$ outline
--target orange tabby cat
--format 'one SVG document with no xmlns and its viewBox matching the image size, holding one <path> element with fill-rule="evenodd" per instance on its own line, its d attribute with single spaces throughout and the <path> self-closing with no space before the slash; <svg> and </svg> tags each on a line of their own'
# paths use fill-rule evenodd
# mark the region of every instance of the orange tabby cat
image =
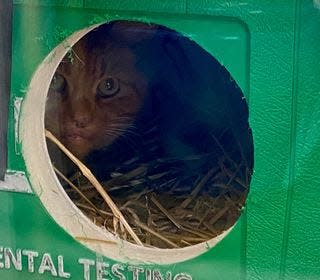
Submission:
<svg viewBox="0 0 320 280">
<path fill-rule="evenodd" d="M 80 159 L 84 158 L 89 152 L 109 145 L 132 126 L 136 115 L 142 105 L 147 89 L 147 82 L 144 75 L 135 67 L 137 60 L 133 52 L 128 45 L 128 42 L 135 42 L 139 40 L 133 36 L 129 37 L 128 33 L 123 32 L 119 39 L 119 29 L 125 29 L 126 25 L 117 27 L 118 31 L 117 36 L 113 36 L 112 29 L 100 28 L 99 32 L 93 31 L 78 42 L 64 58 L 57 69 L 50 86 L 46 108 L 45 125 L 66 147 Z"/>
<path fill-rule="evenodd" d="M 231 156 L 239 161 L 244 160 L 251 170 L 253 166 L 253 150 L 252 135 L 248 123 L 248 107 L 241 91 L 226 69 L 213 57 L 193 41 L 166 27 L 130 22 L 119 21 L 103 25 L 89 33 L 74 46 L 61 62 L 54 76 L 49 89 L 45 120 L 46 128 L 56 135 L 68 149 L 85 162 L 98 178 L 110 178 L 112 172 L 117 172 L 119 166 L 126 166 L 126 162 L 135 159 L 135 165 L 159 161 L 164 158 L 172 158 L 183 162 L 182 173 L 204 172 L 217 164 L 217 160 L 223 156 L 225 151 Z M 184 161 L 184 159 L 196 155 L 208 155 L 201 161 Z M 164 168 L 170 169 L 167 163 Z"/>
</svg>

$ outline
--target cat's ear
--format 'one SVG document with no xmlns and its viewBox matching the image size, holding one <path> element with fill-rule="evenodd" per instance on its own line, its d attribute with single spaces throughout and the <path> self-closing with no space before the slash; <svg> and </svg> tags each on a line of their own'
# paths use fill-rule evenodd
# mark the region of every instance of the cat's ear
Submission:
<svg viewBox="0 0 320 280">
<path fill-rule="evenodd" d="M 157 25 L 139 22 L 127 21 L 117 21 L 113 23 L 110 33 L 113 39 L 117 40 L 118 41 L 124 41 L 129 44 L 135 44 L 145 40 L 151 40 L 155 35 L 158 29 Z"/>
</svg>

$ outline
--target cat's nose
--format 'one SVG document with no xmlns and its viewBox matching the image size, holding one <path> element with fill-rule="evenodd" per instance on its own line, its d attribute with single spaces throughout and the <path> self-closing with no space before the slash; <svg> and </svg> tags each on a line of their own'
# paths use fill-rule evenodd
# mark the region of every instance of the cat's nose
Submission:
<svg viewBox="0 0 320 280">
<path fill-rule="evenodd" d="M 70 109 L 69 114 L 74 124 L 77 128 L 84 128 L 88 126 L 92 121 L 93 114 L 93 110 L 92 105 L 88 99 L 84 98 L 80 98 L 72 100 L 73 101 L 70 105 Z"/>
<path fill-rule="evenodd" d="M 90 122 L 90 117 L 88 116 L 79 116 L 74 118 L 75 126 L 78 128 L 85 128 Z"/>
</svg>

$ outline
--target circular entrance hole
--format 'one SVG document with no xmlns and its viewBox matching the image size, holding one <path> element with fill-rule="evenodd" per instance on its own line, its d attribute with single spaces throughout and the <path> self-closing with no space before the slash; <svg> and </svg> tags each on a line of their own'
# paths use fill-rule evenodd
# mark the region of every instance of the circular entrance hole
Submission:
<svg viewBox="0 0 320 280">
<path fill-rule="evenodd" d="M 248 193 L 253 167 L 253 146 L 251 130 L 248 124 L 248 108 L 243 94 L 227 70 L 211 55 L 190 39 L 164 26 L 125 21 L 113 21 L 81 32 L 71 38 L 68 50 L 54 52 L 57 56 L 46 71 L 40 67 L 31 84 L 36 85 L 39 80 L 45 78 L 47 96 L 41 101 L 44 109 L 42 121 L 47 131 L 47 146 L 50 158 L 60 184 L 58 190 L 61 201 L 50 202 L 46 207 L 58 222 L 80 240 L 79 233 L 74 227 L 73 213 L 84 220 L 89 232 L 98 231 L 101 238 L 101 227 L 108 235 L 107 240 L 121 240 L 130 247 L 130 242 L 146 249 L 153 248 L 180 250 L 177 256 L 180 261 L 196 255 L 206 250 L 208 244 L 215 245 L 235 223 L 239 217 Z M 30 179 L 43 202 L 47 203 L 51 194 L 32 175 Z M 38 164 L 30 159 L 32 153 L 25 144 L 25 156 L 31 174 Z M 61 219 L 57 205 L 69 202 L 68 196 L 74 204 L 62 208 L 71 215 Z M 156 250 L 149 260 L 158 262 L 161 250 Z M 23 134 L 27 138 L 33 137 L 25 130 L 31 128 L 24 124 Z M 86 234 L 85 244 L 90 243 L 90 234 Z M 166 255 L 165 262 L 178 261 L 170 258 Z M 83 163 L 91 172 L 83 172 Z M 31 124 L 27 117 L 23 122 Z M 91 220 L 91 226 L 87 224 L 87 218 Z M 97 241 L 97 237 L 92 237 L 93 243 Z M 132 254 L 139 259 L 137 252 Z M 26 104 L 33 102 L 28 98 Z M 58 187 L 53 185 L 52 191 Z"/>
<path fill-rule="evenodd" d="M 67 149 L 88 167 L 114 203 L 110 202 L 88 178 L 82 175 L 72 161 L 50 144 L 49 153 L 64 189 L 77 207 L 96 224 L 125 240 L 146 246 L 162 248 L 176 248 L 194 245 L 214 238 L 232 226 L 238 218 L 247 194 L 252 170 L 252 141 L 248 124 L 247 107 L 242 94 L 226 69 L 194 42 L 174 31 L 161 26 L 120 21 L 102 25 L 87 34 L 74 45 L 60 63 L 51 82 L 46 105 L 45 128 L 55 135 Z"/>
</svg>

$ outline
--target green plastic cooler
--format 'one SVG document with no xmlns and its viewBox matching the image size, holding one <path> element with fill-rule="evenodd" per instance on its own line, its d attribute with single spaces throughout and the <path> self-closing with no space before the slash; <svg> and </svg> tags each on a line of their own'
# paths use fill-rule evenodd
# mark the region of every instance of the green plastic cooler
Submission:
<svg viewBox="0 0 320 280">
<path fill-rule="evenodd" d="M 320 72 L 320 1 L 302 0 L 259 1 L 247 0 L 139 0 L 15 0 L 0 2 L 0 108 L 1 112 L 0 215 L 0 279 L 26 279 L 191 280 L 269 280 L 273 279 L 312 280 L 320 279 Z M 152 33 L 157 27 L 182 41 L 182 49 L 191 44 L 200 53 L 216 63 L 237 92 L 239 104 L 245 108 L 242 115 L 249 127 L 248 145 L 249 168 L 247 198 L 240 204 L 238 216 L 217 234 L 193 245 L 185 241 L 185 246 L 172 246 L 142 245 L 117 235 L 98 225 L 81 211 L 76 202 L 69 198 L 52 166 L 45 134 L 45 110 L 48 89 L 59 63 L 70 54 L 77 41 L 102 26 L 116 26 L 120 23 L 127 27 Z M 151 62 L 147 57 L 160 46 L 144 36 L 147 45 L 145 50 L 135 49 L 144 61 Z M 211 77 L 198 62 L 194 77 Z M 212 106 L 205 100 L 201 103 L 192 103 L 200 110 Z M 219 104 L 212 111 L 213 116 L 218 114 L 219 108 Z M 241 120 L 240 116 L 232 119 L 234 124 Z M 160 65 L 163 61 L 159 60 L 151 65 Z M 179 50 L 174 53 L 179 57 L 183 53 Z M 132 40 L 130 33 L 122 35 Z M 191 118 L 199 116 L 189 111 Z M 173 145 L 173 153 L 180 148 Z"/>
</svg>

